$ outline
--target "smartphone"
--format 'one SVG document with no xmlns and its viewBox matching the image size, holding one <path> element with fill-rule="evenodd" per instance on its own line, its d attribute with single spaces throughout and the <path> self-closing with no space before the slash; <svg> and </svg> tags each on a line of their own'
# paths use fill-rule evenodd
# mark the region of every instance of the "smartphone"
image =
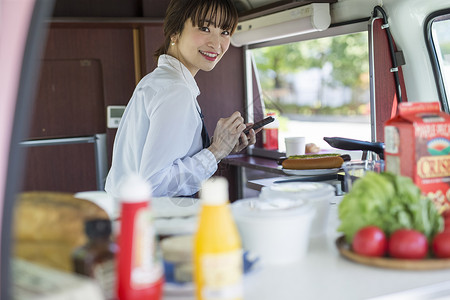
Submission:
<svg viewBox="0 0 450 300">
<path fill-rule="evenodd" d="M 260 128 L 274 121 L 275 119 L 271 116 L 270 116 L 266 118 L 257 122 L 252 125 L 248 126 L 243 132 L 246 134 L 248 134 L 251 128 L 255 130 Z"/>
</svg>

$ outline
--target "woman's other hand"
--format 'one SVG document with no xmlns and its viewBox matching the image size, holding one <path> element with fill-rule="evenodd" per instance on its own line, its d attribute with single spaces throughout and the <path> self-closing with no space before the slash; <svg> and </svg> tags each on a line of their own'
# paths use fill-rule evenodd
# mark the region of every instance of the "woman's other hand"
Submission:
<svg viewBox="0 0 450 300">
<path fill-rule="evenodd" d="M 213 140 L 211 145 L 208 149 L 213 153 L 217 161 L 219 161 L 225 157 L 233 151 L 239 143 L 239 138 L 243 135 L 246 137 L 245 140 L 248 146 L 249 142 L 246 136 L 243 131 L 246 127 L 244 120 L 239 111 L 235 111 L 230 117 L 226 118 L 221 118 L 217 123 L 217 125 L 214 131 Z M 250 131 L 253 131 L 253 135 L 255 135 L 253 130 Z M 249 136 L 251 135 L 249 132 Z"/>
</svg>

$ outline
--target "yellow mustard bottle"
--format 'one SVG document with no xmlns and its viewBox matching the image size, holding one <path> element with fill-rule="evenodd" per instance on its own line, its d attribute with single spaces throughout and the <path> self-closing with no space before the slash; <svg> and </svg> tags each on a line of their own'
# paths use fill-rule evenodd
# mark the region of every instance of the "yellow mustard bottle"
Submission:
<svg viewBox="0 0 450 300">
<path fill-rule="evenodd" d="M 214 177 L 203 183 L 200 193 L 201 208 L 199 218 L 198 228 L 194 237 L 194 279 L 196 290 L 196 299 L 201 300 L 234 300 L 243 299 L 243 263 L 242 248 L 239 234 L 230 210 L 228 195 L 228 183 L 226 179 L 221 177 Z"/>
</svg>

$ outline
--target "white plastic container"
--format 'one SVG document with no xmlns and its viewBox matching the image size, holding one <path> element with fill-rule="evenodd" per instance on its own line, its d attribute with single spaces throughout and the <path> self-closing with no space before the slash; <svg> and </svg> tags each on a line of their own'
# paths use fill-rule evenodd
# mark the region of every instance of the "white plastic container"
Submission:
<svg viewBox="0 0 450 300">
<path fill-rule="evenodd" d="M 281 183 L 266 187 L 263 187 L 261 191 L 260 198 L 266 200 L 274 199 L 282 197 L 283 198 L 299 201 L 303 201 L 312 205 L 316 211 L 314 219 L 311 226 L 311 237 L 316 237 L 326 233 L 331 200 L 335 195 L 335 190 L 331 184 L 315 182 L 292 182 L 288 183 Z"/>
<path fill-rule="evenodd" d="M 314 215 L 314 209 L 306 203 L 287 199 L 274 199 L 271 201 L 263 201 L 259 198 L 250 198 L 236 201 L 231 205 L 233 214 L 240 234 L 244 250 L 249 251 L 259 257 L 261 264 L 266 265 L 285 264 L 297 261 L 304 257 L 307 251 L 309 243 L 310 226 Z"/>
</svg>

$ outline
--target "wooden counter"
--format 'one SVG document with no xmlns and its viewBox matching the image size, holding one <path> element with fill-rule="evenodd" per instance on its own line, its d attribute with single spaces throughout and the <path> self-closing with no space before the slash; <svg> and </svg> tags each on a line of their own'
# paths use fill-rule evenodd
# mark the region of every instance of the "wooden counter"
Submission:
<svg viewBox="0 0 450 300">
<path fill-rule="evenodd" d="M 286 174 L 282 171 L 282 167 L 278 165 L 276 160 L 272 159 L 255 156 L 244 154 L 239 154 L 233 155 L 228 156 L 222 160 L 223 163 L 234 166 L 241 167 L 251 168 L 257 170 L 268 172 L 280 175 L 284 175 Z"/>
</svg>

